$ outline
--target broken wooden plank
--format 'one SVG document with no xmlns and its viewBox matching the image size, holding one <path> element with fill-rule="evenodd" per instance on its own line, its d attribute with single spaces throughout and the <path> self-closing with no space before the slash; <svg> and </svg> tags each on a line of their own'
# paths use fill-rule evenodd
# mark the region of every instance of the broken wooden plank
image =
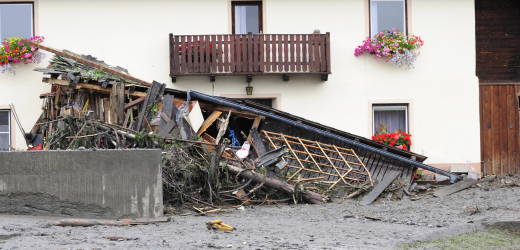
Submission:
<svg viewBox="0 0 520 250">
<path fill-rule="evenodd" d="M 146 97 L 141 97 L 125 105 L 124 109 L 126 110 L 136 106 L 140 104 L 144 101 Z"/>
<path fill-rule="evenodd" d="M 497 176 L 493 176 L 480 180 L 469 179 L 465 179 L 457 183 L 451 185 L 447 187 L 440 189 L 433 193 L 434 196 L 441 198 L 460 191 L 468 188 L 476 184 L 479 184 L 486 183 L 495 179 L 496 177 Z"/>
<path fill-rule="evenodd" d="M 384 177 L 382 181 L 361 201 L 360 205 L 368 205 L 378 198 L 382 192 L 402 173 L 398 171 L 390 171 L 390 173 L 387 173 Z"/>
<path fill-rule="evenodd" d="M 258 152 L 259 155 L 262 155 L 266 153 L 267 151 L 258 131 L 256 130 L 258 129 L 253 129 L 251 130 L 250 131 L 250 135 L 252 139 L 254 146 Z"/>
<path fill-rule="evenodd" d="M 215 111 L 219 111 L 225 113 L 229 112 L 230 110 L 235 115 L 251 119 L 260 118 L 261 120 L 265 119 L 265 116 L 255 114 L 247 111 L 243 111 L 235 108 L 225 106 L 215 105 L 210 103 L 206 103 L 200 102 L 200 106 L 202 109 Z"/>
<path fill-rule="evenodd" d="M 166 122 L 163 126 L 162 123 L 159 128 L 158 134 L 163 137 L 166 137 L 175 126 L 176 125 L 175 121 L 168 118 L 165 113 L 161 112 L 161 116 L 164 120 Z"/>
<path fill-rule="evenodd" d="M 110 117 L 111 123 L 115 124 L 119 124 L 120 121 L 117 119 L 119 119 L 118 110 L 119 112 L 118 103 L 119 105 L 118 90 L 116 84 L 117 83 L 114 83 L 111 89 L 110 98 Z"/>
<path fill-rule="evenodd" d="M 199 136 L 203 134 L 206 131 L 208 127 L 212 125 L 215 120 L 223 113 L 219 111 L 213 111 L 208 118 L 204 121 L 199 130 L 197 134 Z"/>
<path fill-rule="evenodd" d="M 83 83 L 78 83 L 75 89 L 85 89 L 94 90 L 97 92 L 105 94 L 110 94 L 110 92 L 111 90 L 107 88 L 105 89 L 98 85 Z M 147 94 L 148 93 L 135 91 L 130 93 L 129 92 L 128 90 L 125 90 L 125 95 L 129 95 L 130 97 L 135 98 L 146 97 Z"/>
<path fill-rule="evenodd" d="M 175 96 L 171 95 L 168 94 L 164 96 L 162 100 L 161 117 L 163 117 L 163 118 L 160 122 L 159 127 L 160 130 L 161 126 L 163 126 L 169 121 L 164 118 L 164 117 L 166 117 L 171 120 L 171 119 L 175 120 L 175 117 L 172 117 L 172 113 L 174 97 Z"/>
<path fill-rule="evenodd" d="M 124 93 L 125 87 L 125 83 L 123 82 L 119 82 L 117 83 L 113 83 L 116 84 L 117 96 L 116 105 L 117 105 L 116 109 L 117 119 L 117 124 L 122 125 L 124 118 L 124 111 L 125 101 L 124 103 L 125 97 Z"/>
</svg>

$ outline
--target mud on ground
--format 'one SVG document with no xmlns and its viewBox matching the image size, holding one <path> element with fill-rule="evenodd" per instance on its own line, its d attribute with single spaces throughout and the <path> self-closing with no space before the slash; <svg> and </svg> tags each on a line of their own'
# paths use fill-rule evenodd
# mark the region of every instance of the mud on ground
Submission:
<svg viewBox="0 0 520 250">
<path fill-rule="evenodd" d="M 414 197 L 406 197 L 400 201 L 389 201 L 382 199 L 368 206 L 359 206 L 359 200 L 346 200 L 320 205 L 282 205 L 246 206 L 246 210 L 233 210 L 228 212 L 206 216 L 172 216 L 172 221 L 166 223 L 128 227 L 95 226 L 86 228 L 52 226 L 60 219 L 23 216 L 0 215 L 0 249 L 396 249 L 398 243 L 441 238 L 480 229 L 479 223 L 489 221 L 507 221 L 520 220 L 520 187 L 499 181 L 482 187 L 473 187 L 443 198 L 436 198 L 431 195 L 433 188 Z M 211 231 L 206 228 L 205 222 L 218 219 L 237 228 L 234 232 Z M 120 236 L 125 237 L 111 241 L 110 236 Z M 374 218 L 379 220 L 367 219 L 366 217 Z"/>
</svg>

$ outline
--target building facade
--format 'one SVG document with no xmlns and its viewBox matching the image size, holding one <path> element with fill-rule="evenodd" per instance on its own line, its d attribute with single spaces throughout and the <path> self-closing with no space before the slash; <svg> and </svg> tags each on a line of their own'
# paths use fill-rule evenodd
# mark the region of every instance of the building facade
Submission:
<svg viewBox="0 0 520 250">
<path fill-rule="evenodd" d="M 237 1 L 225 0 L 167 1 L 158 0 L 142 1 L 97 0 L 75 1 L 42 0 L 26 1 L 0 0 L 0 21 L 2 37 L 11 36 L 12 17 L 4 13 L 31 11 L 32 15 L 24 15 L 31 27 L 25 26 L 16 29 L 24 36 L 40 35 L 45 37 L 44 45 L 59 49 L 66 49 L 80 54 L 91 55 L 110 64 L 125 67 L 132 76 L 149 81 L 155 80 L 181 90 L 193 90 L 218 96 L 260 99 L 278 109 L 351 133 L 367 137 L 373 136 L 378 122 L 387 122 L 392 129 L 399 129 L 412 134 L 412 151 L 427 156 L 426 164 L 442 168 L 454 164 L 469 164 L 474 172 L 480 172 L 479 81 L 475 73 L 476 56 L 475 37 L 475 6 L 472 0 L 445 1 L 423 0 L 381 1 L 369 0 L 289 0 Z M 169 34 L 181 35 L 245 34 L 249 32 L 265 34 L 312 34 L 318 29 L 322 34 L 330 32 L 330 73 L 324 82 L 320 74 L 294 74 L 286 82 L 280 74 L 253 75 L 250 85 L 254 87 L 252 95 L 246 95 L 247 77 L 243 75 L 216 76 L 213 83 L 207 75 L 178 76 L 172 83 Z M 41 113 L 38 95 L 50 91 L 50 86 L 42 82 L 42 73 L 32 71 L 37 67 L 46 67 L 51 54 L 47 52 L 47 56 L 41 64 L 19 65 L 15 76 L 8 74 L 0 75 L 0 123 L 0 136 L 15 148 L 26 149 L 24 140 L 7 105 L 13 102 L 24 129 L 30 129 Z M 379 62 L 368 53 L 355 58 L 354 49 L 375 30 L 391 28 L 391 26 L 422 37 L 425 43 L 415 64 L 415 69 L 408 70 L 383 61 Z"/>
</svg>

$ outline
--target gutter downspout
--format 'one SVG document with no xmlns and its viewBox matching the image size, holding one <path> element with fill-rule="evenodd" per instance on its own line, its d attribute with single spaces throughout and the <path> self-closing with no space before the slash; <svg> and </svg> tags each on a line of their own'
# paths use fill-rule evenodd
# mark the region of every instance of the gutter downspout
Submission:
<svg viewBox="0 0 520 250">
<path fill-rule="evenodd" d="M 260 115 L 274 119 L 308 131 L 309 131 L 346 143 L 353 146 L 359 147 L 365 150 L 382 155 L 389 158 L 397 160 L 404 163 L 410 164 L 415 167 L 421 168 L 435 173 L 450 177 L 450 182 L 454 184 L 457 179 L 462 179 L 462 176 L 418 162 L 396 154 L 392 153 L 346 138 L 334 134 L 296 121 L 267 112 L 242 105 L 217 97 L 204 94 L 196 91 L 188 90 L 187 95 L 188 100 L 192 98 L 199 99 L 216 104 L 235 108 L 243 111 L 247 111 L 255 114 Z"/>
</svg>

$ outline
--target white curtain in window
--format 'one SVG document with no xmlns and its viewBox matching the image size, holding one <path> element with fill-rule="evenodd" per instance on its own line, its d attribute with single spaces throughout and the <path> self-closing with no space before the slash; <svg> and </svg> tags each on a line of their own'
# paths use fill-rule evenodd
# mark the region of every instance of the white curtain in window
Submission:
<svg viewBox="0 0 520 250">
<path fill-rule="evenodd" d="M 388 107 L 381 106 L 377 107 L 374 107 L 373 115 L 374 123 L 374 133 L 376 133 L 379 129 L 380 124 L 382 123 L 386 126 L 386 130 L 388 133 L 392 133 L 396 130 L 401 130 L 408 133 L 407 128 L 407 111 L 406 107 Z"/>
<path fill-rule="evenodd" d="M 247 34 L 247 30 L 246 11 L 246 6 L 235 6 L 235 34 Z"/>
</svg>

